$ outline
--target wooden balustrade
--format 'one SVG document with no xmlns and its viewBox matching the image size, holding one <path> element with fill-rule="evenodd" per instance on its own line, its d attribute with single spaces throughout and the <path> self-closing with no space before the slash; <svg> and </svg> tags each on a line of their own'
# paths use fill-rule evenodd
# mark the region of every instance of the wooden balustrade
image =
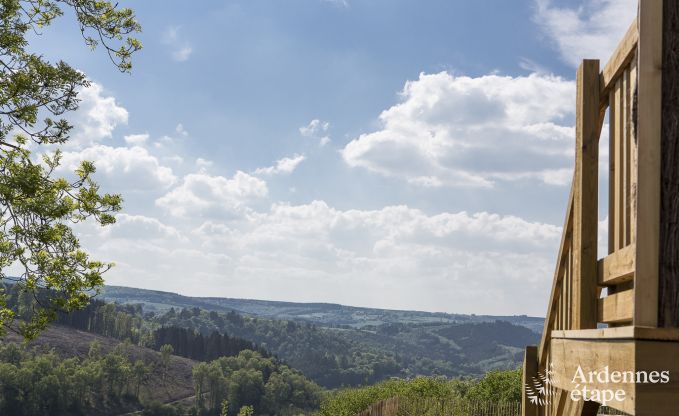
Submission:
<svg viewBox="0 0 679 416">
<path fill-rule="evenodd" d="M 574 174 L 541 342 L 537 350 L 527 348 L 524 363 L 524 380 L 545 373 L 554 355 L 552 339 L 558 333 L 559 358 L 563 361 L 565 354 L 574 354 L 584 345 L 595 345 L 603 351 L 608 351 L 605 345 L 567 342 L 578 337 L 613 339 L 599 331 L 658 326 L 659 301 L 670 305 L 667 313 L 675 313 L 679 325 L 679 307 L 676 297 L 659 298 L 660 225 L 662 221 L 669 239 L 679 240 L 674 223 L 661 218 L 661 137 L 674 147 L 674 142 L 661 134 L 662 92 L 662 22 L 669 10 L 679 26 L 679 5 L 656 0 L 641 0 L 638 15 L 602 70 L 597 60 L 584 60 L 577 73 L 576 124 L 576 153 Z M 599 137 L 606 118 L 608 122 L 608 165 L 607 170 L 608 182 L 608 228 L 607 255 L 598 260 L 598 219 Z M 547 386 L 549 400 L 542 406 L 534 406 L 524 400 L 523 415 L 596 414 L 596 404 L 579 404 L 569 401 L 567 392 L 551 384 Z M 679 293 L 679 284 L 666 282 L 678 276 L 665 277 L 665 284 L 671 291 Z M 679 168 L 668 167 L 668 178 L 679 178 Z M 634 409 L 638 402 L 624 404 L 624 410 Z M 630 368 L 636 368 L 635 355 L 631 355 Z M 627 344 L 632 352 L 637 345 L 633 342 Z M 666 187 L 665 192 L 678 192 Z M 619 337 L 622 332 L 610 332 Z M 663 201 L 674 201 L 666 196 Z M 679 45 L 679 32 L 675 43 Z M 679 58 L 676 65 L 679 75 Z"/>
</svg>

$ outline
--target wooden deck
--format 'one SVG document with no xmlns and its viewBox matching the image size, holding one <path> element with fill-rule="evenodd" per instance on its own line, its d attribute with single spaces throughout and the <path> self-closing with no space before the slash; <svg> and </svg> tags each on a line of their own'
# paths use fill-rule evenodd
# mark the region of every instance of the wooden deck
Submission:
<svg viewBox="0 0 679 416">
<path fill-rule="evenodd" d="M 602 69 L 598 60 L 584 60 L 577 71 L 576 123 L 576 156 L 574 174 L 546 318 L 540 346 L 526 348 L 524 363 L 524 394 L 522 414 L 534 416 L 571 415 L 594 415 L 602 404 L 632 415 L 679 415 L 679 236 L 679 0 L 640 0 L 637 17 Z M 608 254 L 598 259 L 599 178 L 607 178 L 608 182 Z M 608 149 L 601 149 L 600 136 L 606 119 L 609 126 Z M 601 173 L 602 156 L 608 153 L 608 170 Z M 583 390 L 595 392 L 590 401 L 582 400 Z M 618 393 L 612 401 L 607 396 Z"/>
</svg>

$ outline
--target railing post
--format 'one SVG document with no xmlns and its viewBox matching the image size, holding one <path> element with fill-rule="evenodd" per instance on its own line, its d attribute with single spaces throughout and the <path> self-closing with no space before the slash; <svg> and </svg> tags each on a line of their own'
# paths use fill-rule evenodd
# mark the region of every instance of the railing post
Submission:
<svg viewBox="0 0 679 416">
<path fill-rule="evenodd" d="M 573 306 L 573 329 L 588 329 L 597 327 L 597 251 L 598 211 L 598 165 L 600 92 L 599 81 L 599 60 L 584 60 L 577 71 L 576 116 L 576 147 L 573 237 Z"/>
<path fill-rule="evenodd" d="M 658 289 L 660 228 L 661 148 L 662 55 L 663 0 L 641 0 L 639 6 L 638 79 L 636 129 L 638 149 L 637 154 L 637 182 L 636 205 L 637 214 L 636 269 L 634 281 L 634 304 L 633 325 L 657 327 L 658 319 Z"/>
<path fill-rule="evenodd" d="M 537 346 L 526 346 L 522 371 L 522 397 L 521 416 L 538 416 L 538 408 L 536 404 L 530 401 L 530 400 L 527 396 L 526 387 L 538 374 L 538 367 Z"/>
</svg>

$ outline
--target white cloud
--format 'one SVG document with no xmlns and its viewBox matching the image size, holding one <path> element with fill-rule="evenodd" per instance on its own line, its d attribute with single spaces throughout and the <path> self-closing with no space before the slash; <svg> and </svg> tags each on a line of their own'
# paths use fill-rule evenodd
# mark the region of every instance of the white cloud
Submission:
<svg viewBox="0 0 679 416">
<path fill-rule="evenodd" d="M 172 56 L 175 61 L 182 62 L 187 61 L 193 51 L 191 46 L 187 45 L 185 45 L 176 50 L 172 51 Z"/>
<path fill-rule="evenodd" d="M 188 132 L 185 129 L 182 123 L 178 123 L 175 129 L 175 130 L 178 134 L 185 137 L 188 136 Z"/>
<path fill-rule="evenodd" d="M 569 170 L 572 162 L 574 83 L 552 75 L 535 74 L 519 77 L 490 75 L 474 78 L 462 76 L 456 77 L 446 72 L 435 74 L 421 74 L 418 80 L 407 82 L 402 92 L 402 101 L 380 114 L 381 130 L 362 135 L 346 145 L 342 152 L 345 162 L 353 167 L 361 167 L 386 176 L 397 177 L 419 186 L 435 187 L 440 186 L 492 187 L 498 180 L 508 181 L 535 178 L 549 184 L 564 183 L 564 172 Z"/>
<path fill-rule="evenodd" d="M 149 134 L 131 134 L 133 135 L 128 135 L 124 136 L 124 139 L 127 144 L 132 145 L 141 145 L 147 142 L 149 138 Z"/>
<path fill-rule="evenodd" d="M 198 168 L 202 171 L 204 171 L 209 168 L 213 166 L 213 162 L 202 158 L 198 158 L 195 163 Z"/>
<path fill-rule="evenodd" d="M 321 0 L 322 2 L 331 4 L 345 8 L 349 8 L 350 6 L 348 1 L 346 0 Z"/>
<path fill-rule="evenodd" d="M 116 225 L 103 230 L 92 229 L 84 233 L 85 242 L 96 257 L 114 261 L 119 265 L 107 277 L 109 284 L 124 284 L 196 295 L 243 297 L 298 301 L 323 301 L 378 307 L 436 310 L 465 313 L 478 312 L 481 304 L 485 313 L 504 314 L 521 313 L 542 314 L 553 265 L 553 249 L 558 243 L 562 230 L 557 226 L 483 212 L 471 214 L 467 212 L 431 214 L 405 206 L 390 206 L 375 210 L 338 210 L 320 200 L 308 204 L 294 205 L 277 203 L 262 211 L 243 210 L 226 219 L 214 218 L 189 225 L 183 219 L 175 225 L 142 215 L 120 215 Z M 235 184 L 225 185 L 231 179 L 204 177 L 185 180 L 191 190 L 180 197 L 165 202 L 172 205 L 195 198 L 224 206 L 242 198 L 242 192 L 234 192 Z M 197 218 L 204 214 L 204 206 L 184 203 L 184 214 Z M 231 188 L 217 196 L 217 189 Z M 187 276 L 191 276 L 191 285 L 186 285 Z"/>
<path fill-rule="evenodd" d="M 172 59 L 178 62 L 184 62 L 189 59 L 193 51 L 191 44 L 182 37 L 180 33 L 181 27 L 179 26 L 171 26 L 166 29 L 163 35 L 163 42 L 170 46 Z"/>
<path fill-rule="evenodd" d="M 116 215 L 116 223 L 101 229 L 101 235 L 105 238 L 118 238 L 148 240 L 180 240 L 183 238 L 178 230 L 174 227 L 162 223 L 158 219 L 141 215 L 132 215 L 123 213 Z"/>
<path fill-rule="evenodd" d="M 114 130 L 119 124 L 127 124 L 129 115 L 127 110 L 118 104 L 113 96 L 106 96 L 101 85 L 96 83 L 92 82 L 89 87 L 83 88 L 79 91 L 78 96 L 81 101 L 78 111 L 74 114 L 73 123 L 75 127 L 71 138 L 68 143 L 70 147 L 84 147 L 111 137 Z"/>
<path fill-rule="evenodd" d="M 299 130 L 300 134 L 304 137 L 315 139 L 319 141 L 319 146 L 323 147 L 331 141 L 331 140 L 327 133 L 330 126 L 329 122 L 324 122 L 318 119 L 313 119 L 315 120 L 310 121 L 308 125 L 300 127 Z"/>
<path fill-rule="evenodd" d="M 178 217 L 222 216 L 229 216 L 246 208 L 246 202 L 265 197 L 268 193 L 266 182 L 239 170 L 231 179 L 220 176 L 212 176 L 203 172 L 189 174 L 184 177 L 181 184 L 156 200 L 156 205 L 166 210 L 171 214 Z"/>
<path fill-rule="evenodd" d="M 150 191 L 166 189 L 175 183 L 176 179 L 171 168 L 162 165 L 157 157 L 149 153 L 147 149 L 138 146 L 130 147 L 113 147 L 102 145 L 97 145 L 75 152 L 64 152 L 63 155 L 61 168 L 72 171 L 84 160 L 93 162 L 97 169 L 96 178 L 107 192 L 130 190 L 134 191 L 141 190 Z"/>
<path fill-rule="evenodd" d="M 275 165 L 263 168 L 259 168 L 255 170 L 255 174 L 265 175 L 288 174 L 292 173 L 296 169 L 299 164 L 305 160 L 305 155 L 295 155 L 292 157 L 286 157 L 281 159 L 277 161 Z"/>
<path fill-rule="evenodd" d="M 637 0 L 591 0 L 582 2 L 576 7 L 563 7 L 555 6 L 552 0 L 536 0 L 536 11 L 535 20 L 552 39 L 558 48 L 563 60 L 576 68 L 583 59 L 600 59 L 603 66 L 629 27 L 637 13 Z"/>
<path fill-rule="evenodd" d="M 143 282 L 156 282 L 155 289 L 176 290 L 197 295 L 230 296 L 305 301 L 325 301 L 381 307 L 477 312 L 481 298 L 485 313 L 542 313 L 544 298 L 553 266 L 551 249 L 558 243 L 561 229 L 553 225 L 525 221 L 521 218 L 484 213 L 445 213 L 433 215 L 405 206 L 391 206 L 376 210 L 336 210 L 321 200 L 302 205 L 274 204 L 268 210 L 243 212 L 227 220 L 214 219 L 203 222 L 201 226 L 184 234 L 185 243 L 157 223 L 142 223 L 152 235 L 169 235 L 165 240 L 158 239 L 155 245 L 146 248 L 138 240 L 126 245 L 120 233 L 104 240 L 107 251 L 125 259 L 129 263 L 113 273 L 127 279 L 129 269 L 146 276 Z M 185 285 L 187 262 L 192 265 L 191 276 L 206 276 L 206 280 L 195 278 L 189 288 Z M 186 211 L 194 216 L 201 214 L 194 206 Z M 167 269 L 157 270 L 156 264 L 165 264 Z M 517 297 L 525 300 L 517 304 Z"/>
</svg>

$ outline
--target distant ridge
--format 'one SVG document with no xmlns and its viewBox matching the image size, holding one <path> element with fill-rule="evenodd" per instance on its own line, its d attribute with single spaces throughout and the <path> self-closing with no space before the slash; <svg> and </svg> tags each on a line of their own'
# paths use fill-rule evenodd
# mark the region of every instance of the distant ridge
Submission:
<svg viewBox="0 0 679 416">
<path fill-rule="evenodd" d="M 386 324 L 405 323 L 466 323 L 504 321 L 526 327 L 538 333 L 542 331 L 544 318 L 521 315 L 508 316 L 452 314 L 440 312 L 430 312 L 357 307 L 331 303 L 310 303 L 215 297 L 193 297 L 167 292 L 118 286 L 104 286 L 101 296 L 104 299 L 120 303 L 141 303 L 147 311 L 163 311 L 173 308 L 199 308 L 220 312 L 234 311 L 246 315 L 276 319 L 299 320 L 311 322 L 324 326 L 346 326 L 356 328 Z"/>
</svg>

